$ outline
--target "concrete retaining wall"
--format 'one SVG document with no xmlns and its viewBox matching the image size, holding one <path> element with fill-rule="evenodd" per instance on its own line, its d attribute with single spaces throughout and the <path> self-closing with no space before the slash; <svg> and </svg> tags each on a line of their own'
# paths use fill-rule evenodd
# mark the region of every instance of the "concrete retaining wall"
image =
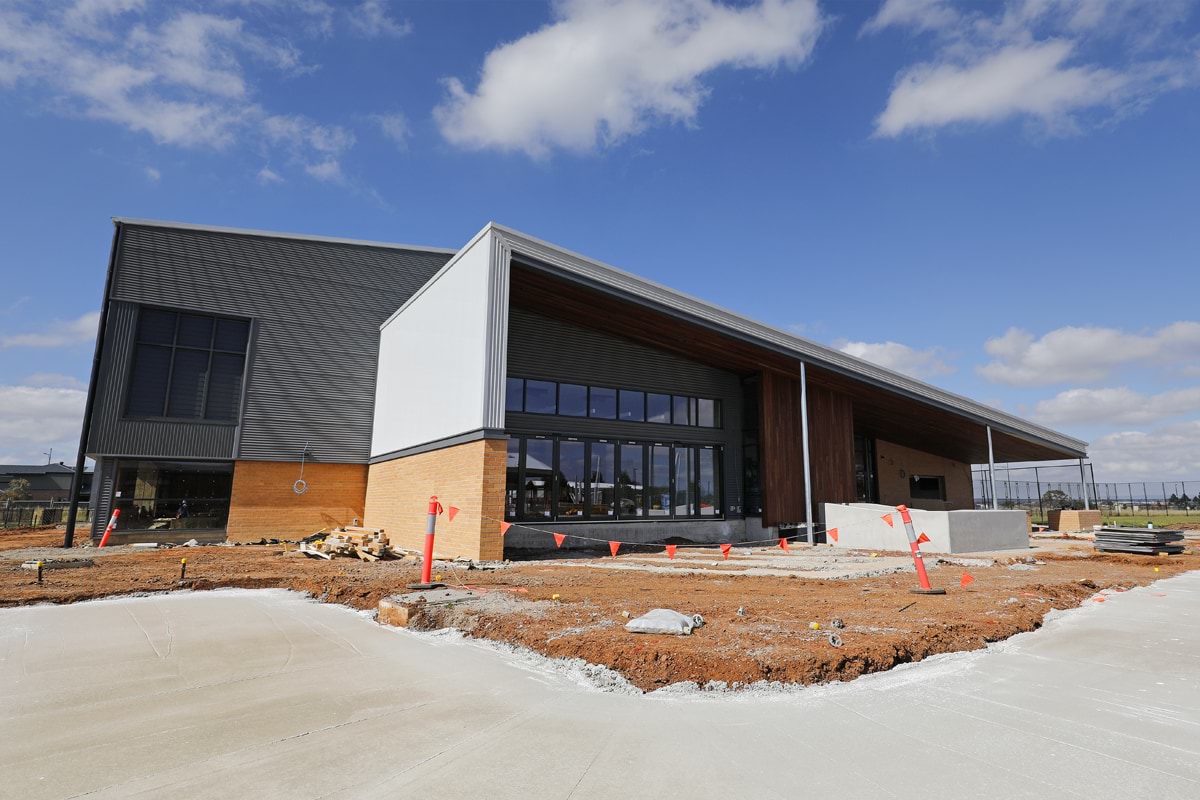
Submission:
<svg viewBox="0 0 1200 800">
<path fill-rule="evenodd" d="M 922 551 L 928 553 L 966 553 L 996 550 L 1029 549 L 1029 539 L 1025 512 L 1021 511 L 960 510 L 950 511 L 928 511 L 912 509 L 910 513 L 917 533 L 925 532 L 931 542 L 922 545 Z M 878 550 L 908 550 L 908 542 L 899 514 L 893 507 L 873 504 L 826 504 L 823 508 L 826 526 L 839 529 L 838 546 Z M 894 526 L 888 526 L 881 517 L 893 511 Z"/>
</svg>

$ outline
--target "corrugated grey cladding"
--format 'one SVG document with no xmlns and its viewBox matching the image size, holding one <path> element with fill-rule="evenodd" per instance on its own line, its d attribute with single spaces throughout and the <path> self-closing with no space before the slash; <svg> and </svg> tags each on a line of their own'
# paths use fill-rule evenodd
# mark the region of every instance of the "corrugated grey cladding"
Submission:
<svg viewBox="0 0 1200 800">
<path fill-rule="evenodd" d="M 725 506 L 742 506 L 742 384 L 739 376 L 619 337 L 549 319 L 518 307 L 510 310 L 508 340 L 508 374 L 514 376 L 715 398 L 722 400 L 723 426 L 719 429 L 515 413 L 506 414 L 506 430 L 513 432 L 625 438 L 633 440 L 720 443 L 724 446 Z"/>
<path fill-rule="evenodd" d="M 115 461 L 111 459 L 97 459 L 94 469 L 92 489 L 92 503 L 93 509 L 91 529 L 91 535 L 93 539 L 99 539 L 107 525 L 108 519 L 112 511 L 112 506 L 115 478 Z"/>
<path fill-rule="evenodd" d="M 298 460 L 306 441 L 311 442 L 312 458 L 319 461 L 365 463 L 369 457 L 380 325 L 452 256 L 446 253 L 129 225 L 123 233 L 113 291 L 113 299 L 255 318 L 255 335 L 249 363 L 247 397 L 235 457 L 254 460 Z"/>
<path fill-rule="evenodd" d="M 110 306 L 88 447 L 88 454 L 156 457 L 231 458 L 235 444 L 236 427 L 231 424 L 197 423 L 170 421 L 123 419 L 126 387 L 134 350 L 133 343 L 137 319 L 137 304 L 113 300 Z"/>
</svg>

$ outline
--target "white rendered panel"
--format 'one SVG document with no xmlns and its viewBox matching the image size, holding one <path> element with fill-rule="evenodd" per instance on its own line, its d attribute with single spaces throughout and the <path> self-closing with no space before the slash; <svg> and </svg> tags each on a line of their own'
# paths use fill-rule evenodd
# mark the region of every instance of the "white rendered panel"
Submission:
<svg viewBox="0 0 1200 800">
<path fill-rule="evenodd" d="M 489 352 L 505 340 L 489 330 L 489 325 L 506 324 L 507 314 L 489 312 L 496 280 L 507 282 L 507 269 L 497 269 L 493 276 L 493 234 L 486 228 L 382 327 L 371 452 L 374 457 L 486 428 L 494 401 L 486 391 L 494 358 Z"/>
</svg>

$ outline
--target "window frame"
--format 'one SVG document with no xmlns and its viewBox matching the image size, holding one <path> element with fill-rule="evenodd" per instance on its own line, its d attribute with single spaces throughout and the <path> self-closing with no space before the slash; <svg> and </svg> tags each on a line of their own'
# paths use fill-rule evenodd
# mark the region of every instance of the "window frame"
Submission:
<svg viewBox="0 0 1200 800">
<path fill-rule="evenodd" d="M 161 421 L 184 422 L 191 424 L 233 427 L 240 425 L 245 395 L 250 354 L 255 330 L 253 318 L 144 304 L 138 305 L 133 327 L 122 404 L 122 419 L 138 421 Z M 133 387 L 133 373 L 140 347 L 166 349 L 169 353 L 164 395 L 160 414 L 132 414 L 129 409 Z M 199 405 L 201 416 L 176 416 L 169 414 L 172 388 L 175 374 L 176 355 L 179 350 L 207 353 L 207 362 Z M 233 418 L 229 419 L 207 417 L 212 381 L 213 356 L 217 353 L 242 357 L 241 385 Z M 145 311 L 170 313 L 175 317 L 171 343 L 142 342 L 139 333 Z M 183 316 L 203 317 L 212 320 L 208 348 L 179 344 L 179 332 Z M 218 323 L 223 320 L 246 324 L 246 341 L 244 349 L 240 351 L 216 347 Z"/>
<path fill-rule="evenodd" d="M 525 376 L 506 376 L 505 413 L 514 413 L 599 420 L 623 424 L 670 426 L 723 430 L 725 425 L 723 410 L 724 399 L 720 397 L 693 395 L 601 383 L 589 383 Z M 530 411 L 527 394 L 530 382 L 553 384 L 555 411 Z M 562 390 L 564 385 L 583 388 L 584 392 L 584 406 L 582 414 L 563 413 Z M 593 395 L 598 391 L 612 393 L 613 417 L 593 415 Z M 632 394 L 640 394 L 641 419 L 622 419 L 622 398 Z M 667 398 L 667 420 L 652 420 L 649 415 L 651 395 Z M 699 410 L 701 402 L 712 403 L 712 425 L 701 425 Z M 683 422 L 676 418 L 677 400 L 687 412 Z M 520 403 L 514 403 L 510 389 L 520 386 Z"/>
</svg>

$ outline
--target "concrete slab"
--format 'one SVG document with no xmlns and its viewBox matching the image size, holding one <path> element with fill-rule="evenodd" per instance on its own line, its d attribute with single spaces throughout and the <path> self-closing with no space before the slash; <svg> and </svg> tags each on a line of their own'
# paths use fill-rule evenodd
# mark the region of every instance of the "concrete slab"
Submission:
<svg viewBox="0 0 1200 800">
<path fill-rule="evenodd" d="M 277 590 L 191 593 L 0 610 L 0 786 L 12 797 L 371 798 L 420 796 L 518 798 L 799 797 L 1058 797 L 1195 798 L 1200 793 L 1200 573 L 1192 573 L 1054 617 L 1041 630 L 979 652 L 945 656 L 845 684 L 799 689 L 763 687 L 732 695 L 675 688 L 642 697 L 602 670 L 552 662 L 448 635 L 420 635 L 377 625 L 363 615 Z"/>
</svg>

